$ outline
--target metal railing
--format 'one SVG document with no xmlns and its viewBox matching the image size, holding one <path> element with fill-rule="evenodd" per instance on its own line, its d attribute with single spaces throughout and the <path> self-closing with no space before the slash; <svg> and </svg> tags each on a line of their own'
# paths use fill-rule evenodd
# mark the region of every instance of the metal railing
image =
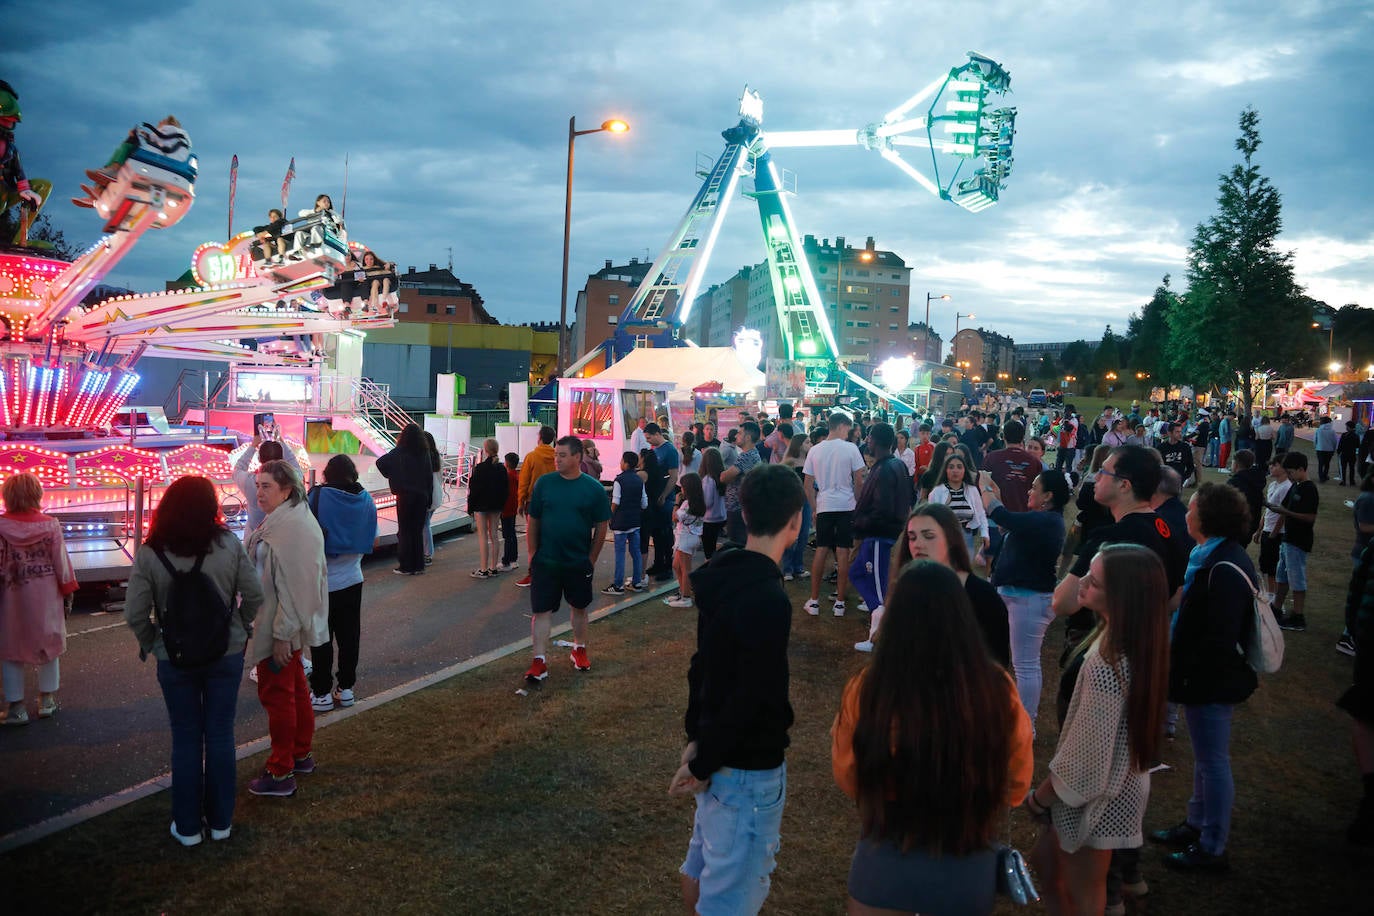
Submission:
<svg viewBox="0 0 1374 916">
<path fill-rule="evenodd" d="M 211 406 L 225 406 L 224 395 L 228 388 L 229 376 L 227 372 L 219 374 L 217 379 L 211 379 L 210 373 L 204 370 L 182 369 L 162 405 L 164 412 L 172 423 L 181 424 L 188 409 L 208 410 Z"/>
<path fill-rule="evenodd" d="M 384 443 L 394 448 L 403 429 L 415 420 L 391 398 L 389 385 L 374 382 L 368 379 L 355 379 L 353 383 L 354 406 L 359 419 L 367 423 Z"/>
<path fill-rule="evenodd" d="M 474 439 L 494 437 L 496 423 L 509 422 L 509 411 L 505 409 L 490 409 L 466 411 L 471 418 L 471 434 Z M 534 410 L 534 418 L 530 421 L 557 428 L 556 418 L 557 414 L 556 405 L 543 405 Z"/>
</svg>

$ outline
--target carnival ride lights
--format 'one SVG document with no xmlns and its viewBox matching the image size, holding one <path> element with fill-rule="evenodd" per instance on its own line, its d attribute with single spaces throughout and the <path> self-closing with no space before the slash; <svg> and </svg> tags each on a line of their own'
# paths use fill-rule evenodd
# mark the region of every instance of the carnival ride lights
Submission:
<svg viewBox="0 0 1374 916">
<path fill-rule="evenodd" d="M 638 346 L 684 346 L 680 331 L 689 316 L 725 214 L 742 177 L 751 176 L 761 222 L 785 355 L 822 369 L 837 366 L 840 352 L 790 211 L 771 150 L 785 148 L 855 146 L 877 152 L 928 191 L 975 214 L 996 203 L 1011 171 L 1016 109 L 989 107 L 989 98 L 1009 91 L 1010 75 L 999 63 L 970 51 L 967 63 L 943 74 L 874 123 L 858 129 L 762 132 L 762 96 L 746 87 L 739 107 L 740 122 L 722 133 L 726 143 L 679 224 L 619 318 L 613 338 L 564 370 L 569 377 L 601 354 L 613 363 Z M 902 156 L 903 148 L 929 150 L 934 178 L 927 177 Z M 852 381 L 885 398 L 893 394 L 842 368 Z M 928 103 L 923 114 L 912 115 L 918 106 Z"/>
</svg>

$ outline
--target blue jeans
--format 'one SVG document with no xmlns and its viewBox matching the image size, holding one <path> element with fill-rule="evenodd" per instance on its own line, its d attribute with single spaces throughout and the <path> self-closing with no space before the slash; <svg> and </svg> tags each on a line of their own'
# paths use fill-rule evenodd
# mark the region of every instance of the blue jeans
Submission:
<svg viewBox="0 0 1374 916">
<path fill-rule="evenodd" d="M 697 794 L 693 832 L 681 873 L 698 882 L 700 890 L 696 912 L 704 916 L 758 913 L 767 897 L 780 843 L 780 828 L 786 793 L 786 764 L 770 770 L 739 770 L 725 767 L 713 774 L 707 789 Z"/>
<path fill-rule="evenodd" d="M 1035 726 L 1042 689 L 1041 651 L 1045 634 L 1054 617 L 1052 606 L 1053 593 L 1029 593 L 999 587 L 998 592 L 1007 607 L 1009 618 L 1012 666 L 1021 703 Z"/>
<path fill-rule="evenodd" d="M 1195 757 L 1192 795 L 1187 804 L 1187 821 L 1202 832 L 1199 844 L 1206 853 L 1221 854 L 1226 848 L 1235 793 L 1229 751 L 1229 741 L 1234 706 L 1227 704 L 1185 705 L 1184 710 Z"/>
<path fill-rule="evenodd" d="M 804 557 L 808 542 L 811 528 L 812 514 L 810 503 L 804 498 L 802 508 L 802 524 L 796 542 L 785 551 L 783 559 L 783 572 L 797 575 L 805 570 Z"/>
<path fill-rule="evenodd" d="M 624 585 L 625 552 L 627 548 L 632 559 L 633 583 L 637 584 L 644 579 L 643 564 L 643 555 L 640 549 L 640 528 L 626 532 L 613 532 L 614 538 L 613 546 L 615 561 L 615 566 L 613 584 Z"/>
<path fill-rule="evenodd" d="M 211 828 L 222 830 L 231 827 L 234 812 L 236 772 L 234 726 L 238 694 L 244 665 L 244 654 L 239 652 L 227 654 L 216 662 L 196 668 L 179 668 L 160 658 L 157 663 L 157 675 L 168 711 L 172 735 L 172 810 L 178 833 L 184 836 L 200 835 L 203 819 Z"/>
</svg>

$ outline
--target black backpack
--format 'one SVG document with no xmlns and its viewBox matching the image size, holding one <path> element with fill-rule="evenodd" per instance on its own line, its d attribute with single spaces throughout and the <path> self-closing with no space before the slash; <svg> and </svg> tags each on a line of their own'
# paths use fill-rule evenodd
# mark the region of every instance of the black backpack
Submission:
<svg viewBox="0 0 1374 916">
<path fill-rule="evenodd" d="M 154 552 L 172 578 L 167 606 L 158 610 L 158 623 L 169 660 L 177 668 L 194 668 L 216 661 L 225 655 L 229 640 L 229 627 L 232 611 L 211 580 L 201 569 L 204 556 L 198 557 L 190 570 L 184 572 L 175 568 L 161 551 L 154 547 Z"/>
</svg>

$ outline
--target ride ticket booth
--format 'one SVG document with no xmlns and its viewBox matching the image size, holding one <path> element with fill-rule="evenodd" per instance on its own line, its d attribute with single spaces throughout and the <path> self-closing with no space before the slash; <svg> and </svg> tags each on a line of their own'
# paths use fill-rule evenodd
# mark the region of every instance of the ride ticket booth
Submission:
<svg viewBox="0 0 1374 916">
<path fill-rule="evenodd" d="M 630 438 L 642 416 L 648 422 L 658 422 L 659 418 L 669 416 L 668 394 L 674 385 L 660 381 L 603 378 L 597 377 L 588 378 L 558 378 L 558 436 L 570 435 L 595 442 L 601 454 L 603 466 L 602 479 L 610 481 L 618 474 L 621 454 L 630 449 Z M 672 429 L 664 429 L 664 435 L 671 437 Z"/>
</svg>

